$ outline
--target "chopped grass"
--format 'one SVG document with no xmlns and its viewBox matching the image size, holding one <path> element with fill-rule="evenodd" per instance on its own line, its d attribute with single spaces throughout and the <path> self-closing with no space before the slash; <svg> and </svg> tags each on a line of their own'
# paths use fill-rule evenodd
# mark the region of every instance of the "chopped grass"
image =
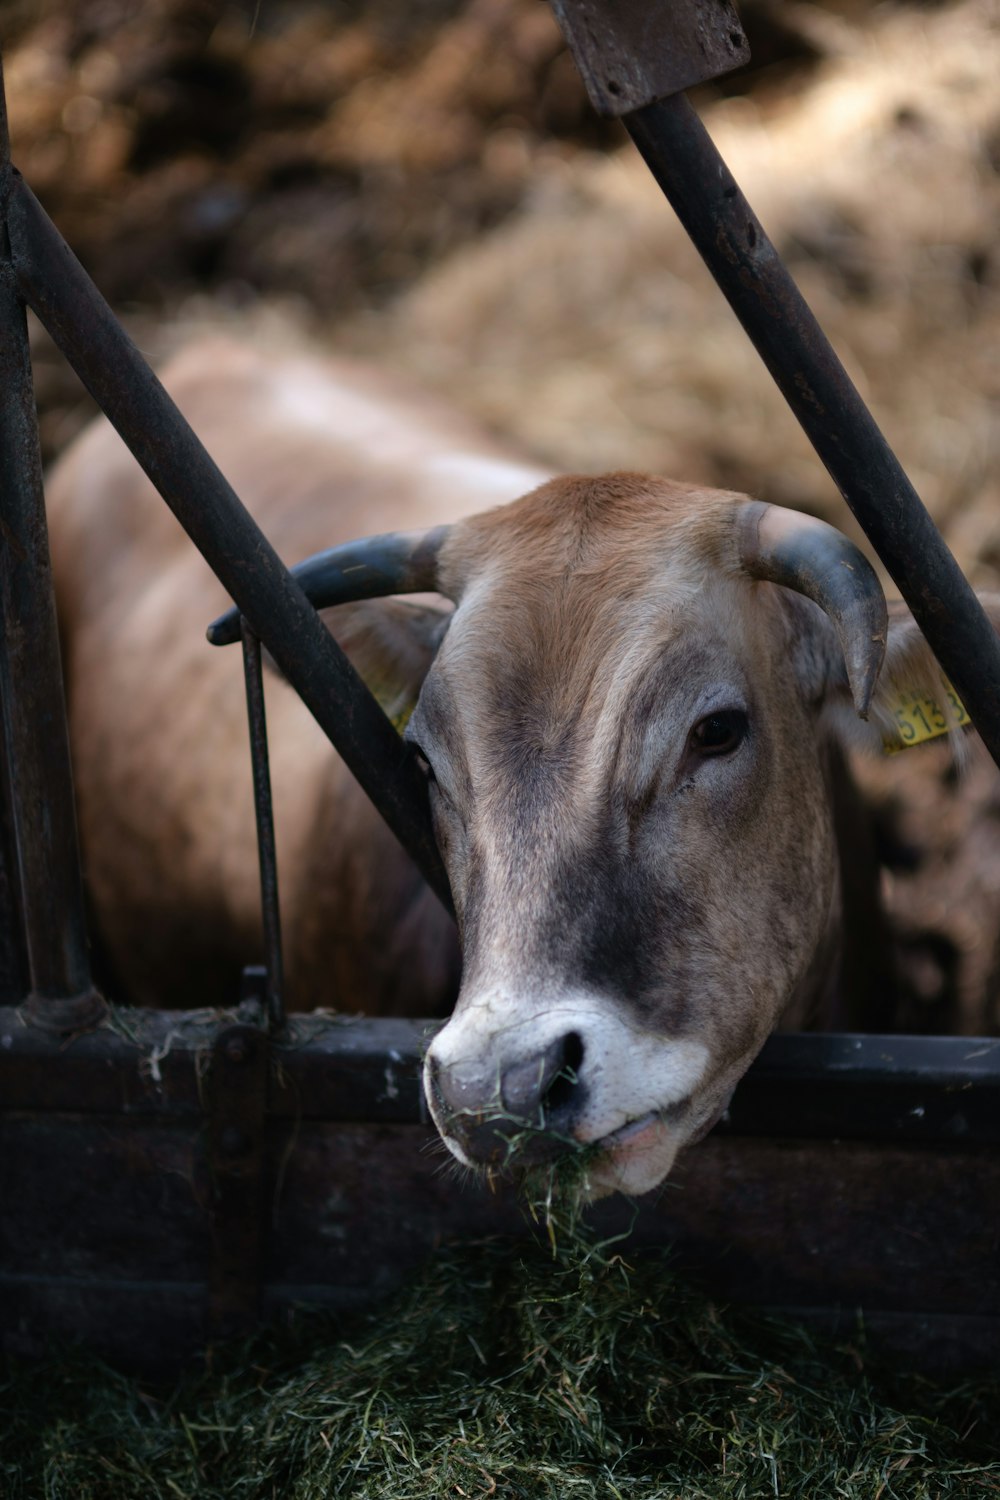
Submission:
<svg viewBox="0 0 1000 1500">
<path fill-rule="evenodd" d="M 824 1500 L 936 1500 L 940 1497 L 1000 1495 L 1000 1458 L 995 1457 L 1000 1377 L 948 1390 L 912 1376 L 878 1376 L 867 1369 L 860 1349 L 825 1346 L 799 1327 L 720 1307 L 675 1276 L 663 1254 L 626 1262 L 616 1246 L 590 1240 L 566 1212 L 542 1244 L 483 1243 L 441 1253 L 409 1287 L 381 1307 L 347 1317 L 301 1312 L 290 1327 L 216 1353 L 212 1370 L 160 1391 L 75 1354 L 29 1366 L 9 1361 L 0 1389 L 0 1495 L 6 1500 L 317 1500 L 342 1496 L 381 1500 L 495 1496 L 501 1500 L 751 1500 L 774 1495 Z"/>
</svg>

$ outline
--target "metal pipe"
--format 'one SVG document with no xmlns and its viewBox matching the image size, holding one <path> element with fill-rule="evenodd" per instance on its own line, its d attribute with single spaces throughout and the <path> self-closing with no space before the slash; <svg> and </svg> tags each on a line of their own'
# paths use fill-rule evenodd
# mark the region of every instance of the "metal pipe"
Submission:
<svg viewBox="0 0 1000 1500">
<path fill-rule="evenodd" d="M 251 752 L 261 891 L 261 902 L 267 979 L 266 983 L 267 1011 L 271 1029 L 277 1031 L 284 1025 L 283 961 L 276 850 L 260 643 L 245 618 L 241 618 L 241 634 Z"/>
<path fill-rule="evenodd" d="M 447 908 L 451 909 L 449 883 L 432 832 L 427 787 L 413 756 L 177 408 L 118 323 L 114 315 L 17 172 L 12 173 L 9 219 L 18 289 L 102 408 L 363 788 Z"/>
<path fill-rule="evenodd" d="M 624 120 L 638 148 L 842 494 L 902 594 L 939 661 L 953 683 L 994 759 L 1000 765 L 1000 640 L 962 572 L 685 95 L 677 95 L 634 111 Z"/>
<path fill-rule="evenodd" d="M 7 223 L 12 172 L 0 74 L 0 477 L 0 620 L 0 700 L 30 994 L 23 1009 L 26 1018 L 46 1028 L 62 1031 L 86 1027 L 103 1015 L 104 1005 L 91 979 L 62 674 L 42 487 L 40 451 L 33 394 L 25 308 L 16 288 Z"/>
</svg>

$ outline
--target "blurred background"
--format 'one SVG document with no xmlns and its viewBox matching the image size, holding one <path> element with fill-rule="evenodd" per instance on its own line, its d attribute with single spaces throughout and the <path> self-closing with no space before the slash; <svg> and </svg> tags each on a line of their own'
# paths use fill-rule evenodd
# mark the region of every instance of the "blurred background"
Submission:
<svg viewBox="0 0 1000 1500">
<path fill-rule="evenodd" d="M 858 537 L 849 514 L 619 126 L 596 118 L 544 0 L 117 0 L 0 0 L 13 157 L 100 287 L 154 361 L 204 322 L 293 331 L 383 361 L 456 399 L 535 458 L 572 469 L 645 468 L 745 491 L 822 515 Z M 754 61 L 694 98 L 716 141 L 965 569 L 979 588 L 1000 589 L 1000 0 L 888 5 L 747 0 L 740 7 Z M 887 894 L 900 926 L 917 1027 L 994 1031 L 1000 1024 L 1000 791 L 992 765 L 975 759 L 960 788 L 946 755 L 935 747 L 861 769 L 882 821 Z M 91 413 L 85 396 L 37 329 L 33 342 L 44 454 L 51 459 Z"/>
</svg>

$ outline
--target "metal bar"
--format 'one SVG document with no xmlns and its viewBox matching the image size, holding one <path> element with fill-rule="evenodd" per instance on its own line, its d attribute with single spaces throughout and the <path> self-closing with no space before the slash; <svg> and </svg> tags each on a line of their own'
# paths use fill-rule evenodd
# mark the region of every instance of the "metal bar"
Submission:
<svg viewBox="0 0 1000 1500">
<path fill-rule="evenodd" d="M 58 635 L 53 595 L 25 309 L 16 289 L 7 219 L 12 173 L 2 82 L 0 74 L 0 474 L 0 619 L 0 696 L 30 994 L 25 1004 L 25 1016 L 38 1025 L 65 1031 L 92 1024 L 105 1010 L 91 979 Z"/>
<path fill-rule="evenodd" d="M 261 890 L 261 900 L 267 979 L 266 984 L 267 1014 L 272 1031 L 280 1029 L 284 1023 L 283 961 L 276 850 L 260 643 L 245 618 L 241 616 L 241 633 L 251 752 Z"/>
<path fill-rule="evenodd" d="M 252 1331 L 259 1318 L 267 1219 L 265 1120 L 269 1066 L 268 1034 L 255 1026 L 239 1024 L 220 1029 L 213 1044 L 209 1082 L 210 1114 L 206 1145 L 211 1188 L 211 1259 L 208 1278 L 208 1330 L 210 1338 L 227 1338 Z"/>
<path fill-rule="evenodd" d="M 344 760 L 355 777 L 444 904 L 451 907 L 447 877 L 432 833 L 427 790 L 414 758 L 171 399 L 128 338 L 108 306 L 19 175 L 12 172 L 9 220 L 18 288 L 104 411 Z"/>
<path fill-rule="evenodd" d="M 681 94 L 649 105 L 625 117 L 632 138 L 832 477 L 901 592 L 940 663 L 955 686 L 993 758 L 1000 764 L 1000 640 L 955 560 L 688 100 Z"/>
</svg>

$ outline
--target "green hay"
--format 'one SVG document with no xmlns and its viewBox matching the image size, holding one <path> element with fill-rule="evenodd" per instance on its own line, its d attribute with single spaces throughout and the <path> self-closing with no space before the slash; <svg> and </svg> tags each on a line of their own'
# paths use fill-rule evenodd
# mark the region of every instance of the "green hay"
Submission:
<svg viewBox="0 0 1000 1500">
<path fill-rule="evenodd" d="M 540 1246 L 483 1243 L 440 1254 L 413 1285 L 376 1310 L 345 1318 L 303 1312 L 290 1328 L 226 1350 L 210 1372 L 160 1391 L 75 1355 L 32 1366 L 9 1364 L 0 1388 L 0 1493 L 7 1500 L 314 1500 L 343 1496 L 398 1500 L 445 1496 L 529 1500 L 751 1500 L 774 1495 L 822 1500 L 918 1500 L 1000 1494 L 1000 1459 L 994 1457 L 1000 1378 L 948 1390 L 913 1377 L 876 1376 L 865 1367 L 863 1347 L 826 1348 L 800 1328 L 718 1307 L 674 1275 L 662 1254 L 627 1263 L 614 1245 L 598 1245 L 573 1228 L 572 1210 L 556 1198 L 556 1227 Z"/>
</svg>

